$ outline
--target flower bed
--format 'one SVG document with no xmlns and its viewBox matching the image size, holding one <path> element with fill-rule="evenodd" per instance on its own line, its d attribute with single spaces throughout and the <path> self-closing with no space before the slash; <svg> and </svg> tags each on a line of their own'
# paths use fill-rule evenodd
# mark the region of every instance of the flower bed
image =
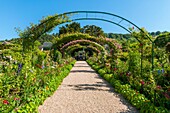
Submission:
<svg viewBox="0 0 170 113">
<path fill-rule="evenodd" d="M 26 64 L 24 65 L 20 74 L 19 75 L 15 74 L 10 74 L 7 72 L 2 76 L 0 76 L 0 94 L 1 92 L 0 101 L 0 112 L 37 112 L 37 110 L 38 106 L 42 104 L 45 99 L 49 96 L 53 94 L 53 93 L 58 87 L 61 83 L 64 78 L 68 75 L 71 69 L 75 62 L 75 60 L 71 59 L 66 59 L 68 60 L 64 62 L 62 67 L 58 67 L 54 68 L 50 67 L 41 68 L 37 67 L 36 66 L 31 68 Z"/>
<path fill-rule="evenodd" d="M 127 80 L 128 81 L 125 76 L 130 76 L 130 73 L 126 73 L 124 77 L 123 78 L 123 74 L 118 78 L 115 72 L 117 70 L 113 69 L 115 71 L 109 74 L 108 75 L 109 69 L 107 68 L 102 66 L 102 64 L 100 67 L 100 64 L 89 59 L 87 62 L 88 62 L 88 64 L 92 66 L 92 68 L 96 70 L 99 74 L 101 76 L 111 84 L 116 89 L 114 90 L 121 94 L 134 106 L 138 109 L 139 109 L 141 113 L 168 113 L 169 111 L 165 108 L 161 106 L 158 107 L 153 104 L 145 95 L 140 93 L 141 92 L 136 89 L 134 89 L 130 84 L 123 82 Z M 141 84 L 140 86 L 144 85 L 145 84 L 144 81 L 140 81 L 139 85 L 140 84 Z"/>
</svg>

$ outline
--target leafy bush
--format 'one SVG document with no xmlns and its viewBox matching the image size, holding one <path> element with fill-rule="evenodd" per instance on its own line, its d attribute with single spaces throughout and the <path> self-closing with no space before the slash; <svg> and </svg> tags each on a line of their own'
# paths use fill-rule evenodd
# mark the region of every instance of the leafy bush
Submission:
<svg viewBox="0 0 170 113">
<path fill-rule="evenodd" d="M 107 74 L 107 73 L 104 68 L 100 68 L 102 69 L 99 69 L 98 73 L 112 85 L 115 89 L 115 91 L 121 94 L 134 106 L 139 109 L 141 113 L 167 113 L 169 112 L 166 108 L 168 108 L 168 106 L 165 107 L 161 106 L 156 106 L 154 102 L 154 98 L 155 94 L 156 94 L 157 98 L 157 99 L 161 100 L 162 101 L 161 102 L 165 102 L 165 97 L 162 97 L 163 100 L 157 97 L 160 96 L 160 93 L 154 93 L 156 85 L 156 84 L 154 81 L 153 75 L 152 74 L 149 76 L 145 76 L 145 82 L 144 79 L 143 81 L 141 76 L 135 76 L 135 78 L 134 79 L 132 75 L 131 77 L 131 73 L 125 73 L 120 76 L 118 76 L 120 69 L 114 71 L 118 71 L 111 74 Z M 88 62 L 93 62 L 90 60 L 88 60 Z M 168 96 L 165 92 L 164 95 Z M 126 79 L 129 82 L 125 82 Z M 170 105 L 170 104 L 166 103 L 167 106 L 168 105 Z M 95 64 L 93 63 L 92 63 L 90 64 Z M 95 67 L 95 66 L 96 65 L 92 66 Z M 147 97 L 145 96 L 146 94 L 147 96 Z M 165 105 L 165 103 L 163 103 L 164 105 Z M 169 102 L 168 100 L 167 102 Z"/>
<path fill-rule="evenodd" d="M 54 61 L 59 63 L 59 64 L 63 63 L 61 61 L 62 56 L 61 52 L 60 52 L 56 50 L 54 50 L 53 53 L 54 57 L 53 55 L 53 59 Z"/>
<path fill-rule="evenodd" d="M 105 80 L 107 80 L 109 83 L 113 75 L 111 74 L 104 74 L 104 76 L 103 76 Z"/>
<path fill-rule="evenodd" d="M 106 74 L 106 71 L 102 69 L 99 69 L 98 72 L 101 76 L 105 76 L 103 75 Z"/>
<path fill-rule="evenodd" d="M 62 67 L 53 68 L 52 66 L 45 67 L 43 68 L 39 67 L 35 67 L 30 64 L 32 63 L 25 59 L 25 61 L 26 61 L 22 67 L 22 70 L 20 70 L 20 74 L 16 74 L 16 70 L 11 69 L 16 65 L 12 64 L 8 65 L 6 71 L 3 75 L 0 75 L 0 94 L 1 92 L 0 99 L 0 112 L 34 112 L 36 111 L 38 106 L 43 103 L 43 101 L 55 91 L 62 81 L 65 76 L 67 76 L 75 62 L 71 59 L 69 58 L 63 65 Z"/>
</svg>

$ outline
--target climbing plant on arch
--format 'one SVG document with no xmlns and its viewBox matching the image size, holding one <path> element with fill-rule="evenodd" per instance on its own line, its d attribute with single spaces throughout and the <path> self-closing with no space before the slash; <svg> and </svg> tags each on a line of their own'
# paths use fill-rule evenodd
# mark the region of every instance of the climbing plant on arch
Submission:
<svg viewBox="0 0 170 113">
<path fill-rule="evenodd" d="M 81 40 L 78 40 L 72 41 L 66 44 L 61 47 L 61 51 L 64 51 L 64 49 L 72 45 L 74 45 L 78 43 L 81 44 L 81 43 L 84 44 L 90 44 L 92 46 L 96 47 L 101 51 L 103 52 L 101 53 L 107 54 L 107 53 L 104 47 L 97 43 L 89 40 L 83 40 L 85 39 Z"/>
<path fill-rule="evenodd" d="M 98 50 L 96 47 L 89 45 L 91 46 L 85 46 L 77 44 L 76 45 L 72 45 L 65 49 L 66 52 L 70 54 L 72 54 L 73 51 L 78 48 L 85 49 L 89 50 L 89 49 L 98 54 L 102 51 Z"/>
<path fill-rule="evenodd" d="M 120 44 L 115 40 L 107 38 L 101 38 L 93 37 L 87 34 L 79 33 L 73 33 L 75 34 L 71 34 L 61 35 L 61 36 L 56 42 L 53 46 L 52 48 L 56 48 L 59 49 L 64 45 L 69 42 L 76 40 L 82 40 L 80 39 L 85 40 L 89 40 L 97 43 L 103 46 L 106 44 L 108 44 L 108 46 L 114 50 L 114 53 L 117 53 L 120 48 Z"/>
<path fill-rule="evenodd" d="M 40 24 L 37 25 L 31 24 L 31 26 L 26 28 L 23 32 L 20 32 L 19 36 L 20 34 L 20 36 L 23 40 L 23 52 L 33 49 L 34 43 L 37 39 L 41 37 L 44 33 L 48 32 L 58 25 L 66 22 L 70 22 L 69 18 L 65 15 L 59 15 L 61 16 L 55 15 L 53 16 L 48 16 L 40 21 Z"/>
<path fill-rule="evenodd" d="M 98 11 L 73 11 L 71 12 L 67 12 L 62 14 L 51 16 L 48 17 L 40 21 L 40 24 L 36 25 L 31 25 L 31 27 L 21 34 L 21 37 L 24 38 L 23 43 L 23 51 L 28 50 L 29 50 L 34 47 L 33 45 L 34 41 L 38 39 L 40 37 L 45 33 L 48 32 L 58 25 L 62 24 L 63 23 L 74 21 L 87 20 L 98 20 L 108 22 L 112 24 L 116 25 L 122 28 L 128 32 L 133 34 L 134 30 L 138 31 L 150 41 L 151 44 L 152 42 L 152 70 L 154 67 L 154 47 L 154 43 L 147 33 L 141 29 L 136 25 L 130 21 L 122 17 L 111 13 Z M 141 67 L 142 67 L 143 49 L 141 46 Z M 139 37 L 135 37 L 139 42 L 141 45 L 143 44 Z M 114 53 L 116 53 L 116 49 L 115 48 Z M 102 41 L 102 42 L 106 43 L 103 41 Z M 30 46 L 31 44 L 32 46 L 32 47 Z M 102 15 L 102 19 L 101 17 Z M 142 70 L 142 68 L 140 69 Z M 113 46 L 114 48 L 114 45 Z"/>
</svg>

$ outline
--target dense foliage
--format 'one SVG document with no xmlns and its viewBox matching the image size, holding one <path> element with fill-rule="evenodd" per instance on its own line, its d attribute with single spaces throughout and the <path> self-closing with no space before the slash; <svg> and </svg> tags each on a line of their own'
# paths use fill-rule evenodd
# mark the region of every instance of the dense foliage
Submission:
<svg viewBox="0 0 170 113">
<path fill-rule="evenodd" d="M 168 42 L 170 42 L 170 33 L 164 33 L 166 34 L 162 34 L 158 36 L 157 36 L 154 42 L 155 42 L 156 46 L 161 47 L 165 47 Z"/>
<path fill-rule="evenodd" d="M 126 99 L 130 101 L 132 105 L 136 106 L 141 112 L 157 112 L 157 113 L 161 112 L 168 113 L 170 109 L 170 68 L 170 64 L 168 60 L 168 55 L 169 53 L 164 49 L 166 48 L 160 48 L 158 47 L 154 48 L 155 53 L 154 62 L 154 70 L 151 69 L 151 65 L 152 63 L 151 58 L 152 52 L 151 50 L 152 46 L 150 42 L 150 41 L 139 32 L 135 32 L 131 34 L 142 42 L 135 41 L 130 43 L 126 43 L 126 45 L 122 40 L 122 48 L 123 50 L 118 53 L 116 58 L 108 56 L 105 60 L 105 62 L 100 62 L 103 60 L 101 56 L 95 56 L 89 59 L 88 61 L 91 66 L 102 76 L 108 81 L 112 84 L 116 91 L 122 94 Z M 143 50 L 142 53 L 144 54 L 141 54 L 141 50 Z"/>
<path fill-rule="evenodd" d="M 101 37 L 99 36 L 104 36 L 104 31 L 102 30 L 103 29 L 95 25 L 89 25 L 83 26 L 81 29 L 80 23 L 76 22 L 73 22 L 69 24 L 64 25 L 66 26 L 59 27 L 59 35 L 63 34 L 74 33 L 85 33 L 91 35 L 89 36 Z"/>
<path fill-rule="evenodd" d="M 35 49 L 24 55 L 24 59 L 22 59 L 22 51 L 21 46 L 16 46 L 15 48 L 9 49 L 3 49 L 1 54 L 4 56 L 0 58 L 1 62 L 0 75 L 0 112 L 34 112 L 36 111 L 38 106 L 43 103 L 43 101 L 55 91 L 62 81 L 65 76 L 67 76 L 75 61 L 71 58 L 63 59 L 60 52 L 55 52 L 53 57 L 50 56 L 50 52 L 49 51 L 45 51 L 43 52 L 37 49 Z M 53 61 L 53 58 L 57 60 Z M 33 54 L 33 56 L 31 55 L 29 54 Z"/>
</svg>

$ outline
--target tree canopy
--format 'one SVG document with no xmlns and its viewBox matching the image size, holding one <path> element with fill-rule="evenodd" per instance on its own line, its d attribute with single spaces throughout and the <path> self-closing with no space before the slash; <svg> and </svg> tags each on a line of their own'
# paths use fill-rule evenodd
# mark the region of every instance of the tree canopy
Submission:
<svg viewBox="0 0 170 113">
<path fill-rule="evenodd" d="M 59 35 L 69 33 L 78 33 L 76 32 L 86 33 L 92 36 L 99 37 L 100 36 L 104 36 L 104 31 L 102 30 L 103 29 L 95 25 L 87 25 L 81 28 L 80 23 L 76 22 L 73 22 L 69 24 L 64 25 L 66 26 L 59 27 Z"/>
</svg>

